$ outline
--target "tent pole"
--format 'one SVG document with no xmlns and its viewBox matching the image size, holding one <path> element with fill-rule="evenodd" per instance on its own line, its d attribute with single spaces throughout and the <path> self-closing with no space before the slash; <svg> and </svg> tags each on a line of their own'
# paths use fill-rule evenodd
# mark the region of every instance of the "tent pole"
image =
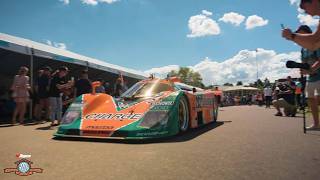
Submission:
<svg viewBox="0 0 320 180">
<path fill-rule="evenodd" d="M 34 54 L 34 50 L 33 48 L 29 48 L 29 53 L 31 50 L 30 57 L 30 84 L 32 93 L 35 93 L 33 92 L 34 90 L 34 73 L 33 75 L 34 67 L 34 56 L 33 58 Z M 33 114 L 33 102 L 31 98 L 30 102 L 29 115 L 29 120 L 32 120 Z"/>
</svg>

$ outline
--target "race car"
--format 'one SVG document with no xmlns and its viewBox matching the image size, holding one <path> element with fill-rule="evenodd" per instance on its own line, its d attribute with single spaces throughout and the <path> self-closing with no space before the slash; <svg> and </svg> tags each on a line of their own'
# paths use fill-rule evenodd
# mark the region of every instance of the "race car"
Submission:
<svg viewBox="0 0 320 180">
<path fill-rule="evenodd" d="M 209 90 L 205 90 L 187 85 L 180 82 L 179 78 L 169 78 L 165 79 L 151 78 L 139 82 L 134 85 L 125 92 L 119 98 L 115 98 L 107 94 L 94 92 L 80 96 L 70 105 L 62 119 L 60 126 L 54 136 L 59 137 L 86 137 L 109 138 L 134 139 L 160 138 L 174 135 L 185 132 L 190 128 L 195 128 L 208 123 L 216 121 L 218 116 L 218 106 L 216 98 L 213 91 Z M 96 85 L 93 85 L 94 90 Z"/>
</svg>

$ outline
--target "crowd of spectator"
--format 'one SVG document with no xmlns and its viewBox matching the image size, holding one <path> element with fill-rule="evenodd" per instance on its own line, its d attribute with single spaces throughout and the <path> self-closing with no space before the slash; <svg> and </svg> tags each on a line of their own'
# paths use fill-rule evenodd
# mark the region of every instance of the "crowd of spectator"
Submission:
<svg viewBox="0 0 320 180">
<path fill-rule="evenodd" d="M 31 87 L 27 67 L 23 66 L 19 70 L 16 76 L 14 77 L 12 85 L 10 89 L 11 93 L 11 97 L 14 102 L 14 109 L 11 121 L 12 124 L 17 124 L 17 118 L 20 124 L 25 124 L 25 118 L 28 102 L 32 101 L 33 105 L 33 119 L 36 121 L 43 121 L 41 120 L 51 121 L 51 126 L 59 125 L 63 114 L 71 103 L 80 95 L 92 92 L 92 80 L 89 79 L 88 70 L 82 70 L 78 79 L 76 80 L 72 77 L 67 79 L 69 70 L 66 66 L 62 66 L 55 71 L 54 71 L 48 66 L 41 68 L 38 72 L 35 79 L 33 87 Z M 96 93 L 106 93 L 118 97 L 127 89 L 124 79 L 121 73 L 120 73 L 113 88 L 108 81 L 107 82 L 101 78 L 95 80 L 100 82 L 100 86 L 96 87 Z"/>
</svg>

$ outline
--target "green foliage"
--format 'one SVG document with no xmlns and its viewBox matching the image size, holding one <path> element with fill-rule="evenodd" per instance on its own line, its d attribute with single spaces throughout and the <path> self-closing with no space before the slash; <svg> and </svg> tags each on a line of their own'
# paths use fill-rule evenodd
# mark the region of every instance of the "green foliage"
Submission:
<svg viewBox="0 0 320 180">
<path fill-rule="evenodd" d="M 243 85 L 242 81 L 238 81 L 236 84 L 236 86 L 242 86 Z"/>
<path fill-rule="evenodd" d="M 201 75 L 197 72 L 195 72 L 191 69 L 187 67 L 180 67 L 178 71 L 174 71 L 174 70 L 168 73 L 168 76 L 171 77 L 175 76 L 180 78 L 182 82 L 189 85 L 198 87 L 203 88 L 205 87 L 203 83 L 202 84 L 202 79 Z"/>
<path fill-rule="evenodd" d="M 233 86 L 233 84 L 231 83 L 227 83 L 223 84 L 223 86 Z"/>
</svg>

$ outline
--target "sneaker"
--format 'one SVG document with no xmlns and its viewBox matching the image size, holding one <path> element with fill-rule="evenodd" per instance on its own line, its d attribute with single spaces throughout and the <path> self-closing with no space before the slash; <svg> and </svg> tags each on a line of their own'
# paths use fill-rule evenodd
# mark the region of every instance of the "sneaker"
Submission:
<svg viewBox="0 0 320 180">
<path fill-rule="evenodd" d="M 51 126 L 57 126 L 57 120 L 53 120 L 55 121 L 52 121 Z"/>
<path fill-rule="evenodd" d="M 274 115 L 276 116 L 282 116 L 282 114 L 283 113 L 279 112 Z"/>
<path fill-rule="evenodd" d="M 308 127 L 306 127 L 306 130 L 320 130 L 320 126 L 318 125 L 319 126 L 315 126 L 314 124 Z"/>
</svg>

